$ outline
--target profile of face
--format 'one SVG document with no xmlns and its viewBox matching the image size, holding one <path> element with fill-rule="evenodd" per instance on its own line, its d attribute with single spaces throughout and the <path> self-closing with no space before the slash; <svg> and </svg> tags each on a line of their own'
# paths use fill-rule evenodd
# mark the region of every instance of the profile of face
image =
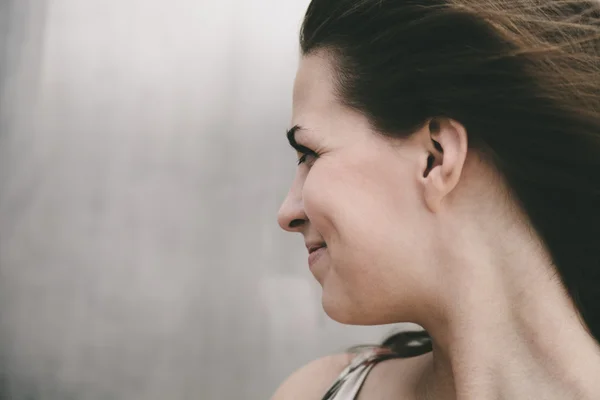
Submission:
<svg viewBox="0 0 600 400">
<path fill-rule="evenodd" d="M 302 234 L 309 251 L 320 245 L 326 246 L 311 256 L 310 270 L 322 287 L 322 302 L 325 312 L 333 319 L 342 323 L 361 325 L 383 324 L 410 320 L 418 305 L 427 293 L 435 290 L 447 274 L 435 260 L 440 242 L 439 217 L 436 212 L 442 197 L 448 195 L 448 185 L 456 185 L 466 155 L 466 136 L 462 130 L 441 126 L 436 138 L 428 125 L 406 139 L 388 138 L 376 132 L 363 114 L 345 107 L 336 97 L 331 62 L 323 52 L 302 57 L 294 84 L 291 142 L 298 150 L 299 164 L 291 188 L 279 211 L 278 222 L 283 229 Z M 439 143 L 443 144 L 447 170 L 442 169 Z"/>
</svg>

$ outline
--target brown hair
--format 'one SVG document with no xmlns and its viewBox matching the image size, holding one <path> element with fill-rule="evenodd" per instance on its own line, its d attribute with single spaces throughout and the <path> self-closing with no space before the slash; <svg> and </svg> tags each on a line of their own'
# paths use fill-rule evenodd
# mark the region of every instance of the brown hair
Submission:
<svg viewBox="0 0 600 400">
<path fill-rule="evenodd" d="M 586 328 L 600 343 L 600 2 L 570 0 L 313 0 L 306 11 L 300 41 L 304 56 L 319 50 L 327 50 L 335 59 L 337 95 L 342 103 L 365 114 L 378 132 L 390 137 L 407 137 L 431 118 L 444 116 L 460 121 L 467 129 L 470 147 L 484 152 L 507 179 L 515 196 L 551 253 L 556 270 L 579 312 Z M 383 343 L 400 351 L 415 335 L 398 334 Z M 430 350 L 430 344 L 425 344 L 424 351 Z"/>
</svg>

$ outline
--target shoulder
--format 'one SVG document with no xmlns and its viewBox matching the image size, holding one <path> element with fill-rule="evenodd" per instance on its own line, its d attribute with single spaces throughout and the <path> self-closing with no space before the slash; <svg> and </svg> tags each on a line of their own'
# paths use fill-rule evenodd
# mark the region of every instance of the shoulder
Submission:
<svg viewBox="0 0 600 400">
<path fill-rule="evenodd" d="M 359 400 L 373 398 L 414 398 L 414 391 L 425 370 L 432 360 L 431 353 L 421 355 L 407 358 L 396 358 L 381 362 L 375 365 L 366 380 L 357 398 Z"/>
<path fill-rule="evenodd" d="M 286 379 L 276 391 L 271 400 L 320 400 L 329 388 L 342 372 L 350 363 L 355 355 L 347 353 L 341 353 L 320 358 L 307 364 L 296 371 Z"/>
<path fill-rule="evenodd" d="M 369 374 L 362 389 L 359 393 L 358 399 L 369 398 L 409 398 L 420 377 L 427 366 L 432 360 L 430 352 L 422 355 L 406 358 L 396 358 L 385 361 L 378 362 Z M 300 368 L 286 379 L 276 391 L 271 400 L 321 400 L 327 391 L 342 372 L 358 354 L 344 353 L 318 359 Z"/>
</svg>

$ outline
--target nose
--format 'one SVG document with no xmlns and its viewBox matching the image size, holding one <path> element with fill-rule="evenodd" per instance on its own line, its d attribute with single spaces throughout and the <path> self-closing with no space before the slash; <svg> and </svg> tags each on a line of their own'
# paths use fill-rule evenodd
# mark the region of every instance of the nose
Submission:
<svg viewBox="0 0 600 400">
<path fill-rule="evenodd" d="M 296 179 L 280 208 L 277 216 L 278 222 L 281 228 L 289 232 L 300 232 L 306 224 L 308 220 L 304 210 L 302 195 L 302 188 L 297 179 Z"/>
</svg>

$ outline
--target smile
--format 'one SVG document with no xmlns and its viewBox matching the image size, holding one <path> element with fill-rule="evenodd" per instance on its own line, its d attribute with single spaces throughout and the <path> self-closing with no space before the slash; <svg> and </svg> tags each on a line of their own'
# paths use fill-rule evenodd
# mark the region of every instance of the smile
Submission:
<svg viewBox="0 0 600 400">
<path fill-rule="evenodd" d="M 313 268 L 312 267 L 317 261 L 327 250 L 327 246 L 324 245 L 319 247 L 311 248 L 308 259 L 309 268 Z"/>
</svg>

